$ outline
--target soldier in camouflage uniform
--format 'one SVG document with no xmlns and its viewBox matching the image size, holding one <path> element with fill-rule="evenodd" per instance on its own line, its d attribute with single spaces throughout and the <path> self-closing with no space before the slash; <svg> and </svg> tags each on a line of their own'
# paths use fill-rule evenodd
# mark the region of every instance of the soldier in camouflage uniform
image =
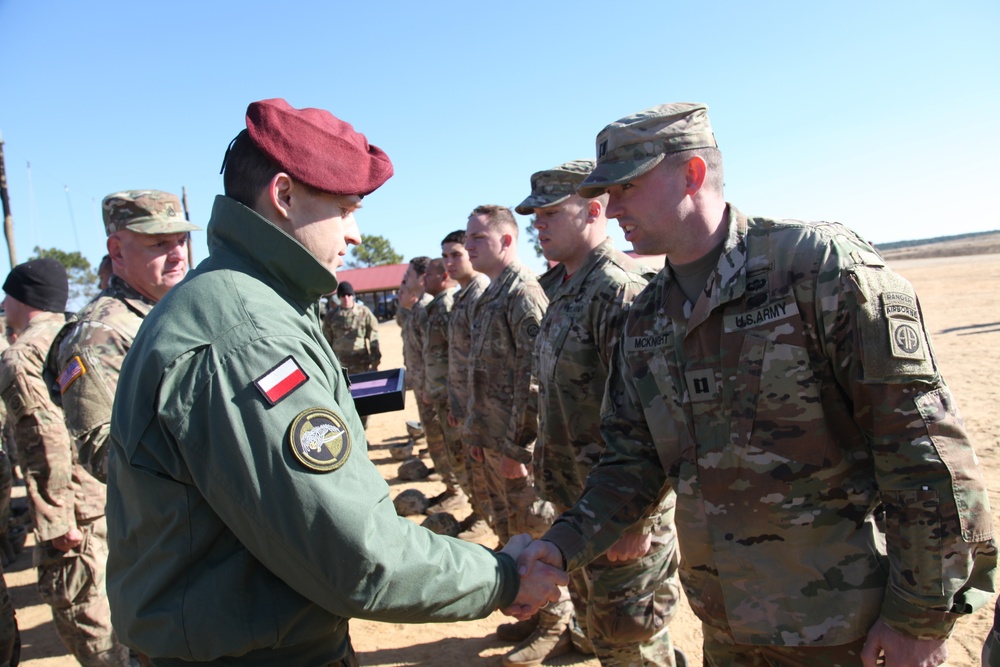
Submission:
<svg viewBox="0 0 1000 667">
<path fill-rule="evenodd" d="M 534 373 L 539 386 L 539 430 L 534 455 L 535 486 L 539 495 L 564 512 L 581 497 L 587 475 L 600 458 L 604 443 L 599 431 L 601 408 L 612 351 L 621 327 L 622 313 L 655 273 L 615 248 L 606 233 L 606 195 L 584 200 L 575 190 L 596 165 L 593 160 L 575 160 L 531 176 L 531 194 L 514 210 L 521 215 L 530 215 L 545 258 L 559 263 L 539 279 L 550 301 L 536 342 Z M 675 495 L 668 489 L 660 503 L 602 556 L 572 573 L 570 588 L 579 624 L 603 666 L 625 667 L 631 665 L 675 667 L 674 653 L 667 627 L 680 596 L 674 515 Z M 538 635 L 525 640 L 525 654 L 545 641 Z"/>
<path fill-rule="evenodd" d="M 84 666 L 127 665 L 129 652 L 117 640 L 112 629 L 104 577 L 107 554 L 107 533 L 104 513 L 105 487 L 80 466 L 61 411 L 52 401 L 42 372 L 51 344 L 66 322 L 64 311 L 68 293 L 66 271 L 58 261 L 46 258 L 30 261 L 13 268 L 3 285 L 8 323 L 19 337 L 0 357 L 0 391 L 20 449 L 36 531 L 35 563 L 38 569 L 38 588 L 41 598 L 51 606 L 57 632 L 71 653 Z"/>
<path fill-rule="evenodd" d="M 105 481 L 107 473 L 107 445 L 112 407 L 121 365 L 143 320 L 157 302 L 186 275 L 189 232 L 201 229 L 185 220 L 180 200 L 176 195 L 156 190 L 131 190 L 109 194 L 102 202 L 103 220 L 112 271 L 107 287 L 82 309 L 55 350 L 58 386 L 68 428 L 77 443 L 81 462 L 98 480 Z"/>
<path fill-rule="evenodd" d="M 352 374 L 377 370 L 381 359 L 378 337 L 379 324 L 373 312 L 364 304 L 356 300 L 353 286 L 348 282 L 340 282 L 337 288 L 337 295 L 341 304 L 328 309 L 323 324 L 323 333 L 343 366 Z"/>
<path fill-rule="evenodd" d="M 428 445 L 428 450 L 436 471 L 447 485 L 443 496 L 457 494 L 459 485 L 450 465 L 443 432 L 429 403 L 425 401 L 425 382 L 423 354 L 426 325 L 426 305 L 433 299 L 425 290 L 425 273 L 431 258 L 424 256 L 412 258 L 402 281 L 407 293 L 401 301 L 399 318 L 402 329 L 404 361 L 406 367 L 405 386 L 413 390 L 423 431 Z"/>
<path fill-rule="evenodd" d="M 586 198 L 609 192 L 608 216 L 615 217 L 638 252 L 667 254 L 667 266 L 633 302 L 613 359 L 601 429 L 608 447 L 588 480 L 584 497 L 525 555 L 524 565 L 537 558 L 578 568 L 609 548 L 669 483 L 678 494 L 676 519 L 682 552 L 681 577 L 693 609 L 703 622 L 707 665 L 873 665 L 882 653 L 888 665 L 941 664 L 947 659 L 946 640 L 958 618 L 980 608 L 991 596 L 997 558 L 987 491 L 952 395 L 939 372 L 912 285 L 890 270 L 871 246 L 840 224 L 749 218 L 723 200 L 721 158 L 703 104 L 670 104 L 644 111 L 607 126 L 597 137 L 597 167 L 577 191 Z"/>
<path fill-rule="evenodd" d="M 489 284 L 489 278 L 473 269 L 464 245 L 466 238 L 465 230 L 457 230 L 447 235 L 442 243 L 442 256 L 444 267 L 448 274 L 460 286 L 454 297 L 448 332 L 448 377 L 447 382 L 449 406 L 447 419 L 450 426 L 457 429 L 465 463 L 468 485 L 466 491 L 474 510 L 466 520 L 460 538 L 470 540 L 482 538 L 489 534 L 494 519 L 485 477 L 481 451 L 473 453 L 462 438 L 462 426 L 466 418 L 469 388 L 471 333 L 472 328 L 471 313 L 480 296 Z"/>
<path fill-rule="evenodd" d="M 424 384 L 424 401 L 429 407 L 428 412 L 442 432 L 451 471 L 458 485 L 437 497 L 427 513 L 453 512 L 467 506 L 468 497 L 467 493 L 468 485 L 465 458 L 463 454 L 460 429 L 450 425 L 447 419 L 448 411 L 448 331 L 450 318 L 457 286 L 447 275 L 441 257 L 430 261 L 424 276 L 426 291 L 432 298 L 425 307 L 425 326 L 423 340 Z"/>
<path fill-rule="evenodd" d="M 537 427 L 537 387 L 531 378 L 531 357 L 538 328 L 547 300 L 535 276 L 518 261 L 517 244 L 518 227 L 510 210 L 500 206 L 479 206 L 470 215 L 466 231 L 466 246 L 472 266 L 489 277 L 491 282 L 476 304 L 472 317 L 469 393 L 463 437 L 468 446 L 482 450 L 488 486 L 495 520 L 494 529 L 503 545 L 514 534 L 531 531 L 532 507 L 537 499 L 529 470 Z"/>
</svg>

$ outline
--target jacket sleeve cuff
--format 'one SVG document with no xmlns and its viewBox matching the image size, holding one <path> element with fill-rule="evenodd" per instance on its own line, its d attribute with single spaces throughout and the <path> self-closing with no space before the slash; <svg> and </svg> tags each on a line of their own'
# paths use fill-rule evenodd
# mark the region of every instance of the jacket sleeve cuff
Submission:
<svg viewBox="0 0 1000 667">
<path fill-rule="evenodd" d="M 922 639 L 945 639 L 949 637 L 960 615 L 952 612 L 916 607 L 905 602 L 888 589 L 881 608 L 881 618 L 889 627 L 903 634 Z"/>
<path fill-rule="evenodd" d="M 505 553 L 499 552 L 496 555 L 499 568 L 500 582 L 501 586 L 500 593 L 497 599 L 497 609 L 503 609 L 512 605 L 519 591 L 520 579 L 517 569 L 516 561 L 509 555 Z"/>
<path fill-rule="evenodd" d="M 556 522 L 541 538 L 554 544 L 562 553 L 564 560 L 564 567 L 567 572 L 577 568 L 585 562 L 582 552 L 587 543 L 579 533 L 568 524 L 564 522 Z"/>
<path fill-rule="evenodd" d="M 506 440 L 501 449 L 501 453 L 508 458 L 512 459 L 520 463 L 530 466 L 533 460 L 533 449 L 529 448 L 519 447 Z"/>
</svg>

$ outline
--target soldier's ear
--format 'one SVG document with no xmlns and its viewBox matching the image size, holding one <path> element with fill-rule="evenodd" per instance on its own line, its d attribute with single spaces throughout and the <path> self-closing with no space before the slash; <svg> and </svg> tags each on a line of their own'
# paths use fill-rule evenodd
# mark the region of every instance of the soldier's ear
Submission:
<svg viewBox="0 0 1000 667">
<path fill-rule="evenodd" d="M 600 216 L 603 209 L 603 205 L 601 201 L 597 199 L 593 199 L 588 202 L 588 212 L 587 223 L 594 223 Z"/>
</svg>

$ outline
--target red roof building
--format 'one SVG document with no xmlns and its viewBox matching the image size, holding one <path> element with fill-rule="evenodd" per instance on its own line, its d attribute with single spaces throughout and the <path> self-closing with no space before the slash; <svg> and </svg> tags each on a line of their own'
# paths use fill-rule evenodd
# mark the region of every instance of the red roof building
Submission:
<svg viewBox="0 0 1000 667">
<path fill-rule="evenodd" d="M 409 263 L 398 264 L 351 269 L 340 269 L 336 274 L 338 281 L 351 283 L 357 299 L 369 307 L 381 321 L 395 316 L 398 294 L 398 290 Z"/>
</svg>

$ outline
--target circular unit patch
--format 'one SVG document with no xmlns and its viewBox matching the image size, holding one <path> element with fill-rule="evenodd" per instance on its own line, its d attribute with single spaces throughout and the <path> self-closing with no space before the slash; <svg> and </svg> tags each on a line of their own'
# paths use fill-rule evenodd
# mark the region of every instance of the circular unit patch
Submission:
<svg viewBox="0 0 1000 667">
<path fill-rule="evenodd" d="M 327 472 L 338 469 L 346 462 L 351 449 L 351 438 L 346 424 L 340 416 L 327 409 L 316 407 L 302 411 L 292 422 L 289 439 L 293 455 L 309 469 L 320 472 Z"/>
</svg>

